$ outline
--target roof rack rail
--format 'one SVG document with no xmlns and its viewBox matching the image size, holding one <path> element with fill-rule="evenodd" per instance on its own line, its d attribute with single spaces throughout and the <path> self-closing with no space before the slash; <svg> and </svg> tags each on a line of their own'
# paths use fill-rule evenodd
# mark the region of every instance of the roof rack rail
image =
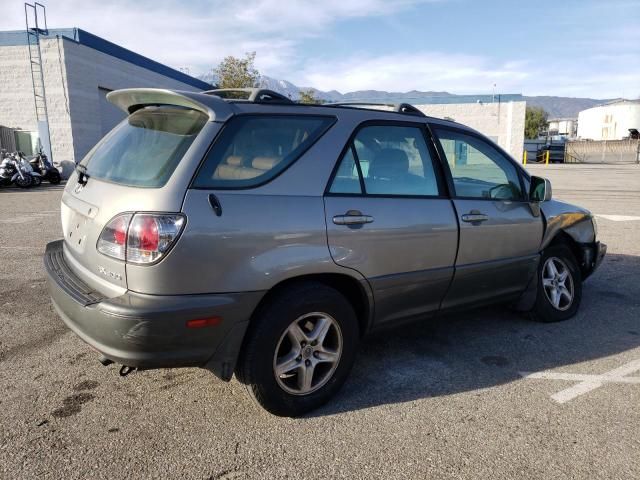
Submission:
<svg viewBox="0 0 640 480">
<path fill-rule="evenodd" d="M 243 101 L 254 103 L 285 103 L 289 104 L 294 103 L 291 99 L 286 96 L 269 89 L 257 88 L 228 88 L 226 89 L 216 89 L 204 91 L 203 93 L 220 97 L 226 100 Z"/>
<path fill-rule="evenodd" d="M 338 107 L 344 106 L 349 107 L 374 107 L 378 106 L 391 107 L 393 112 L 416 116 L 427 117 L 424 113 L 413 105 L 406 103 L 387 103 L 365 102 L 357 102 L 340 102 L 323 104 L 323 106 Z"/>
</svg>

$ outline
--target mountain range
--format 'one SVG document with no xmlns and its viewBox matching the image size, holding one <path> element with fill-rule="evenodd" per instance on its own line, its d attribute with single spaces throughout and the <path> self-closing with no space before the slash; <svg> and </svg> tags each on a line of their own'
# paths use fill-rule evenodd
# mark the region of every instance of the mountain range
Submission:
<svg viewBox="0 0 640 480">
<path fill-rule="evenodd" d="M 548 96 L 524 96 L 519 94 L 473 95 L 461 95 L 440 91 L 425 91 L 393 92 L 374 90 L 364 90 L 342 93 L 335 90 L 324 91 L 313 88 L 299 87 L 286 80 L 278 79 L 263 75 L 260 79 L 260 87 L 270 89 L 296 100 L 300 97 L 300 91 L 312 91 L 316 98 L 329 102 L 340 102 L 355 101 L 362 102 L 395 103 L 405 102 L 414 104 L 447 103 L 467 103 L 499 101 L 526 101 L 528 106 L 541 107 L 547 112 L 550 118 L 577 118 L 580 111 L 608 102 L 611 99 L 601 99 Z M 209 74 L 200 78 L 205 81 L 214 84 L 216 79 Z"/>
</svg>

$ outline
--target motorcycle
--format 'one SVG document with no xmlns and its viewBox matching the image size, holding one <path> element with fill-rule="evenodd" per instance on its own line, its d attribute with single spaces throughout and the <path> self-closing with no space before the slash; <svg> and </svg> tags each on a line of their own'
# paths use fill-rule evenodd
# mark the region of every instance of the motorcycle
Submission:
<svg viewBox="0 0 640 480">
<path fill-rule="evenodd" d="M 41 148 L 36 155 L 32 158 L 28 160 L 34 172 L 40 174 L 42 180 L 46 180 L 53 184 L 59 184 L 61 180 L 61 176 L 59 171 L 48 159 L 48 158 Z"/>
<path fill-rule="evenodd" d="M 18 164 L 21 170 L 26 174 L 30 175 L 32 178 L 32 186 L 37 186 L 41 185 L 42 181 L 42 175 L 34 170 L 32 166 L 25 156 L 23 152 L 19 151 L 13 154 L 17 157 Z"/>
<path fill-rule="evenodd" d="M 0 163 L 0 185 L 8 186 L 14 183 L 21 188 L 29 188 L 33 183 L 33 177 L 24 168 L 16 154 L 7 154 L 6 151 L 2 153 Z"/>
</svg>

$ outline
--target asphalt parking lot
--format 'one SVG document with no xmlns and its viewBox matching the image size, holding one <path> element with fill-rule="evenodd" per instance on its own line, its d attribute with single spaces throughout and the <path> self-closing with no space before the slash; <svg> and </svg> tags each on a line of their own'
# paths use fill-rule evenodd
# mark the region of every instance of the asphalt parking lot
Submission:
<svg viewBox="0 0 640 480">
<path fill-rule="evenodd" d="M 470 478 L 640 479 L 640 176 L 640 166 L 533 165 L 531 171 L 552 179 L 555 197 L 580 204 L 597 214 L 601 240 L 609 245 L 609 253 L 599 271 L 585 284 L 582 308 L 576 317 L 562 324 L 537 324 L 504 308 L 492 308 L 423 323 L 367 339 L 349 381 L 332 403 L 304 419 L 276 419 L 253 405 L 238 382 L 223 383 L 204 370 L 192 369 L 137 372 L 120 379 L 116 366 L 102 367 L 87 346 L 64 327 L 49 305 L 41 257 L 46 243 L 60 237 L 59 216 L 60 187 L 44 186 L 37 190 L 0 189 L 0 479 L 42 478 L 186 478 L 190 479 L 293 478 Z"/>
</svg>

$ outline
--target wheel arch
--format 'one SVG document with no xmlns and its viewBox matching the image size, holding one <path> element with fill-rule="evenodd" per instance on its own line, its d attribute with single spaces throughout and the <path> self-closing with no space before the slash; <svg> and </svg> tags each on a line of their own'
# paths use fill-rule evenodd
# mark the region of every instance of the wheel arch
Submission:
<svg viewBox="0 0 640 480">
<path fill-rule="evenodd" d="M 555 236 L 551 240 L 545 248 L 554 245 L 563 245 L 568 247 L 572 253 L 577 264 L 583 281 L 588 277 L 591 272 L 589 259 L 585 249 L 588 249 L 590 244 L 581 241 L 581 238 L 575 238 L 570 229 L 566 230 L 559 230 Z"/>
<path fill-rule="evenodd" d="M 545 247 L 545 249 L 551 246 L 560 245 L 564 245 L 568 247 L 571 251 L 574 256 L 577 263 L 580 264 L 580 259 L 582 255 L 581 249 L 577 241 L 572 236 L 572 235 L 565 230 L 559 230 L 554 236 L 548 243 Z"/>
<path fill-rule="evenodd" d="M 276 284 L 267 291 L 254 310 L 249 321 L 247 332 L 251 327 L 252 323 L 259 314 L 262 308 L 269 303 L 272 298 L 293 285 L 308 282 L 317 282 L 327 286 L 333 288 L 343 294 L 353 307 L 357 316 L 359 329 L 362 336 L 368 332 L 371 326 L 373 318 L 373 295 L 367 282 L 344 273 L 318 273 L 297 276 L 285 279 Z"/>
<path fill-rule="evenodd" d="M 335 289 L 344 295 L 354 308 L 358 321 L 358 325 L 361 338 L 369 331 L 373 318 L 373 295 L 367 282 L 363 279 L 359 279 L 344 273 L 316 273 L 297 276 L 285 279 L 276 284 L 267 291 L 255 308 L 244 330 L 240 347 L 237 351 L 231 372 L 235 371 L 238 363 L 245 353 L 245 346 L 251 330 L 262 309 L 276 296 L 291 286 L 311 282 L 317 282 Z M 231 379 L 231 374 L 219 377 L 227 380 Z"/>
<path fill-rule="evenodd" d="M 245 346 L 252 328 L 262 309 L 277 295 L 294 285 L 312 282 L 317 282 L 335 289 L 344 295 L 354 308 L 361 337 L 369 331 L 373 321 L 374 306 L 371 288 L 365 279 L 360 279 L 344 273 L 320 273 L 296 276 L 285 279 L 272 286 L 262 297 L 254 309 L 247 322 L 238 325 L 225 340 L 228 348 L 221 352 L 216 352 L 203 367 L 211 371 L 222 380 L 229 381 L 237 367 L 238 363 L 244 354 Z"/>
<path fill-rule="evenodd" d="M 569 234 L 565 229 L 560 229 L 555 232 L 554 236 L 549 239 L 539 253 L 539 258 L 542 259 L 544 251 L 550 247 L 560 245 L 567 246 L 573 255 L 580 270 L 581 275 L 584 279 L 585 273 L 583 263 L 584 254 L 580 243 Z M 525 290 L 515 304 L 514 307 L 517 311 L 526 312 L 530 311 L 534 306 L 536 299 L 538 287 L 538 268 L 530 280 Z"/>
</svg>

